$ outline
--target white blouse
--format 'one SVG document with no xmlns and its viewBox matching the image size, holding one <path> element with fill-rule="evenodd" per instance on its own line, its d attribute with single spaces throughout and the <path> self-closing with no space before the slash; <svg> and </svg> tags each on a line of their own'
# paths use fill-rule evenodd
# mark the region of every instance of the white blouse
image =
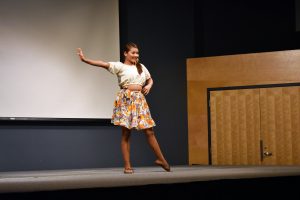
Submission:
<svg viewBox="0 0 300 200">
<path fill-rule="evenodd" d="M 137 84 L 143 86 L 148 79 L 152 77 L 146 67 L 142 64 L 141 64 L 143 72 L 140 74 L 138 73 L 137 68 L 135 65 L 127 65 L 121 62 L 108 62 L 109 64 L 109 66 L 107 70 L 118 77 L 118 83 L 120 87 L 125 88 L 126 88 L 126 86 L 133 84 Z"/>
</svg>

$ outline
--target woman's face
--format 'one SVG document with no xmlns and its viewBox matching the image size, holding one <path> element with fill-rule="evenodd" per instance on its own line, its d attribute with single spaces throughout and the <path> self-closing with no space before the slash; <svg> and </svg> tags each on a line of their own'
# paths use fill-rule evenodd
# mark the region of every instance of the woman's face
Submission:
<svg viewBox="0 0 300 200">
<path fill-rule="evenodd" d="M 125 58 L 126 61 L 132 64 L 136 64 L 138 61 L 139 56 L 139 52 L 137 48 L 132 47 L 128 52 L 124 52 Z"/>
</svg>

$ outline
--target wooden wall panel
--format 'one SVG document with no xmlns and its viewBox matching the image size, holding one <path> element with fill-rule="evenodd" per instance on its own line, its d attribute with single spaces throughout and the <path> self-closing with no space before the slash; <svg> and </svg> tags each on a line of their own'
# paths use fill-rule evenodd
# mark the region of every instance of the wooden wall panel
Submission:
<svg viewBox="0 0 300 200">
<path fill-rule="evenodd" d="M 207 105 L 207 88 L 218 87 L 234 86 L 251 85 L 264 84 L 283 83 L 300 82 L 300 50 L 293 50 L 289 51 L 284 51 L 260 53 L 234 55 L 199 58 L 193 58 L 187 59 L 188 111 L 188 130 L 189 152 L 189 164 L 208 164 L 208 155 L 209 151 L 208 146 Z"/>
</svg>

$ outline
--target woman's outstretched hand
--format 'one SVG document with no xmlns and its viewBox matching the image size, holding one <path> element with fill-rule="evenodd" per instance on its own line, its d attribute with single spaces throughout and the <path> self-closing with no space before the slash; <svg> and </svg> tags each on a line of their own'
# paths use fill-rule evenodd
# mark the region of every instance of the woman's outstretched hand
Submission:
<svg viewBox="0 0 300 200">
<path fill-rule="evenodd" d="M 101 60 L 92 60 L 84 57 L 83 52 L 81 48 L 77 48 L 77 53 L 79 57 L 81 60 L 82 61 L 88 64 L 95 66 L 104 68 L 108 69 L 109 65 L 109 63 Z"/>
<path fill-rule="evenodd" d="M 83 61 L 84 61 L 85 58 L 84 57 L 83 52 L 81 48 L 77 48 L 77 53 L 79 56 L 82 62 Z"/>
</svg>

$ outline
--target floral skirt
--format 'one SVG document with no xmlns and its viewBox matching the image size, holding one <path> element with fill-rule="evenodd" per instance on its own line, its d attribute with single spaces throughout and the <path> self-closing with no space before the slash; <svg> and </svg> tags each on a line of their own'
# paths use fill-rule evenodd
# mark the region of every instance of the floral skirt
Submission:
<svg viewBox="0 0 300 200">
<path fill-rule="evenodd" d="M 156 125 L 154 121 L 151 116 L 150 112 L 149 107 L 144 96 L 141 92 L 142 91 L 132 91 L 128 89 L 121 89 L 118 93 L 116 99 L 114 103 L 113 115 L 112 116 L 111 122 L 115 125 L 123 126 L 129 129 L 135 128 L 135 129 L 139 130 L 143 129 L 150 128 Z"/>
</svg>

